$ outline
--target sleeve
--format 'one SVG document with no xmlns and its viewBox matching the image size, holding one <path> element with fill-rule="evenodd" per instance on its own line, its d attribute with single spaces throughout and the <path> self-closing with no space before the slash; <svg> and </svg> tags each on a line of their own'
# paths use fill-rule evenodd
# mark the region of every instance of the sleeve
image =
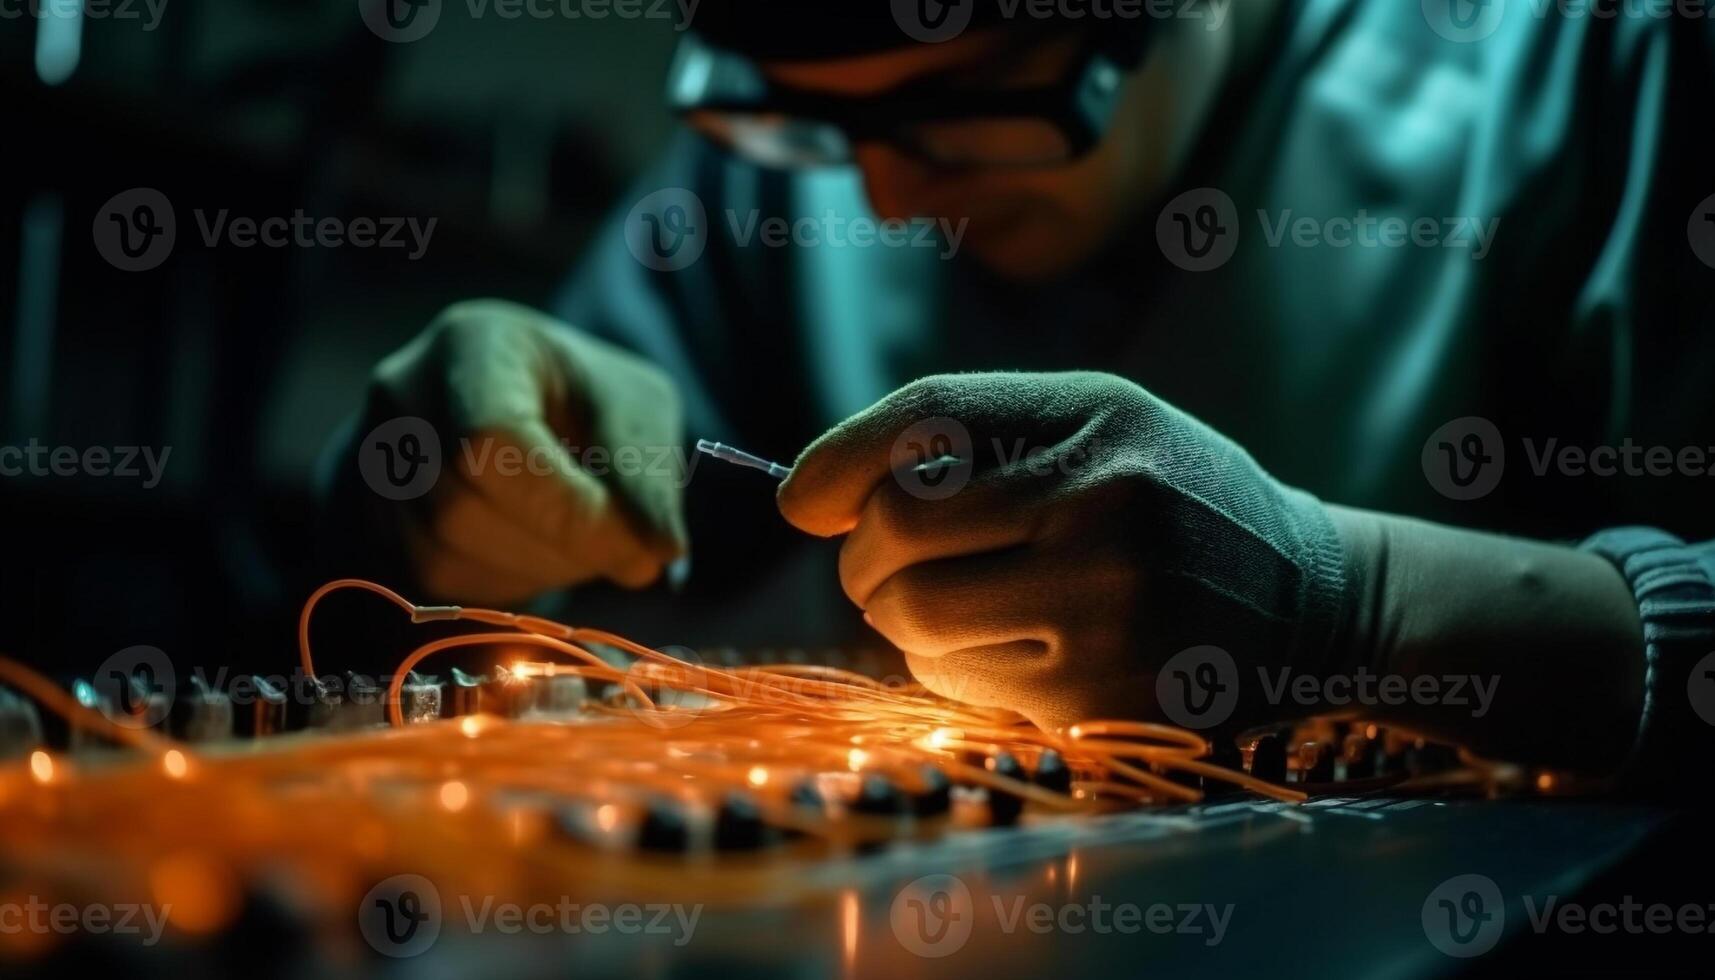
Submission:
<svg viewBox="0 0 1715 980">
<path fill-rule="evenodd" d="M 1633 589 L 1643 624 L 1646 668 L 1643 712 L 1630 758 L 1621 774 L 1622 786 L 1653 794 L 1704 798 L 1714 794 L 1702 778 L 1686 779 L 1715 743 L 1715 541 L 1691 546 L 1660 530 L 1630 526 L 1601 532 L 1586 541 L 1583 547 L 1612 561 Z"/>
</svg>

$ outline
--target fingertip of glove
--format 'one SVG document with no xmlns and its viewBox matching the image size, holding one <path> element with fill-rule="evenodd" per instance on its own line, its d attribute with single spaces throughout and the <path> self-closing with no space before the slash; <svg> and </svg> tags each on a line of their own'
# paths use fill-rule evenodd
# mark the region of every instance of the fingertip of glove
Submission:
<svg viewBox="0 0 1715 980">
<path fill-rule="evenodd" d="M 814 536 L 832 537 L 851 530 L 851 521 L 844 515 L 832 511 L 824 494 L 819 493 L 813 480 L 802 476 L 802 459 L 799 464 L 776 491 L 776 503 L 782 517 L 795 527 Z"/>
</svg>

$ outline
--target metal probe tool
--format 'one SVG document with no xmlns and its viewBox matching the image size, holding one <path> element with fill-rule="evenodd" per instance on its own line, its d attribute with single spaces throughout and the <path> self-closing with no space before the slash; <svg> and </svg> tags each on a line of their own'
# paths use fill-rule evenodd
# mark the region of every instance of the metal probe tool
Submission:
<svg viewBox="0 0 1715 980">
<path fill-rule="evenodd" d="M 764 459 L 718 442 L 699 439 L 696 445 L 698 451 L 732 464 L 761 471 L 776 479 L 784 480 L 791 472 L 791 468 Z"/>
</svg>

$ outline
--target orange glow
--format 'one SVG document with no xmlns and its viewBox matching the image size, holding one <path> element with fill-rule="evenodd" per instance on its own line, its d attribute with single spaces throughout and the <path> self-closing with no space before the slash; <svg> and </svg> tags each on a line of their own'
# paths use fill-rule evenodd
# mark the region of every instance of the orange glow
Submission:
<svg viewBox="0 0 1715 980">
<path fill-rule="evenodd" d="M 1552 790 L 1556 783 L 1554 775 L 1549 772 L 1542 772 L 1537 777 L 1535 782 L 1536 788 L 1540 791 L 1546 792 Z"/>
<path fill-rule="evenodd" d="M 150 872 L 150 884 L 156 903 L 167 910 L 169 921 L 178 928 L 190 933 L 209 933 L 224 927 L 238 908 L 238 888 L 230 871 L 203 855 L 184 853 L 159 861 Z"/>
<path fill-rule="evenodd" d="M 848 889 L 841 893 L 840 903 L 841 909 L 841 932 L 844 964 L 846 973 L 849 977 L 854 971 L 859 939 L 860 917 L 860 905 L 855 891 Z"/>
<path fill-rule="evenodd" d="M 188 774 L 188 762 L 183 752 L 177 749 L 173 749 L 164 754 L 162 758 L 163 769 L 167 776 L 174 779 L 182 779 Z"/>
<path fill-rule="evenodd" d="M 487 609 L 417 605 L 374 583 L 340 579 L 315 592 L 300 613 L 300 668 L 315 675 L 308 626 L 317 599 L 336 590 L 360 588 L 401 606 L 415 621 L 481 623 L 493 629 L 432 639 L 395 665 L 386 706 L 394 728 L 315 739 L 281 738 L 265 751 L 202 754 L 152 731 L 124 727 L 87 708 L 35 671 L 0 656 L 0 683 L 27 694 L 57 716 L 137 751 L 130 764 L 89 767 L 39 750 L 0 789 L 0 863 L 53 865 L 99 855 L 117 900 L 170 902 L 174 931 L 219 929 L 242 904 L 241 883 L 289 869 L 294 896 L 345 916 L 373 878 L 408 869 L 460 893 L 535 899 L 544 883 L 557 895 L 590 895 L 611 885 L 652 895 L 682 884 L 682 872 L 657 861 L 586 861 L 566 847 L 546 846 L 523 862 L 521 848 L 563 830 L 624 844 L 645 800 L 668 796 L 698 815 L 716 812 L 734 790 L 763 796 L 765 819 L 788 813 L 791 831 L 840 851 L 897 837 L 892 821 L 848 820 L 846 806 L 868 772 L 884 771 L 915 786 L 909 775 L 931 766 L 954 783 L 1018 795 L 1034 817 L 1096 813 L 1166 802 L 1196 802 L 1200 791 L 1163 778 L 1177 771 L 1226 782 L 1290 803 L 1303 794 L 1209 762 L 1209 743 L 1190 731 L 1134 721 L 1088 719 L 1067 733 L 1038 728 L 1012 711 L 951 703 L 916 683 L 892 684 L 836 667 L 784 664 L 739 668 L 663 665 L 667 655 L 615 634 Z M 598 701 L 566 724 L 483 715 L 409 726 L 400 708 L 400 686 L 418 664 L 444 651 L 475 648 L 499 657 L 518 676 L 548 674 L 586 679 L 628 695 L 630 706 Z M 693 690 L 706 701 L 695 728 L 664 733 L 653 722 L 668 710 L 653 703 L 618 656 L 644 666 L 651 688 Z M 999 774 L 981 762 L 1008 754 L 1028 767 L 1050 748 L 1079 776 L 1076 796 Z M 853 960 L 863 911 L 858 893 L 839 899 L 834 913 Z M 789 803 L 785 790 L 803 783 L 833 805 Z M 1077 883 L 1076 857 L 1052 872 L 1060 889 Z M 524 649 L 565 663 L 531 662 Z"/>
<path fill-rule="evenodd" d="M 439 793 L 440 804 L 450 812 L 458 812 L 464 809 L 469 801 L 470 794 L 466 784 L 457 780 L 451 780 L 442 784 Z"/>
<path fill-rule="evenodd" d="M 960 730 L 948 727 L 940 727 L 931 732 L 925 740 L 926 748 L 937 751 L 943 751 L 954 742 L 965 739 L 965 733 Z"/>
</svg>

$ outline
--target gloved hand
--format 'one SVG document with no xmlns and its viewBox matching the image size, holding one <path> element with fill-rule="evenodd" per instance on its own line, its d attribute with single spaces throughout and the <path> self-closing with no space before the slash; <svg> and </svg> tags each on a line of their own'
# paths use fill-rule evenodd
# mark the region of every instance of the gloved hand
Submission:
<svg viewBox="0 0 1715 980">
<path fill-rule="evenodd" d="M 645 587 L 689 547 L 682 509 L 682 423 L 679 402 L 671 381 L 652 365 L 536 311 L 501 301 L 480 300 L 455 304 L 410 343 L 378 364 L 370 385 L 369 425 L 389 417 L 416 416 L 430 421 L 440 440 L 444 466 L 434 489 L 421 499 L 392 509 L 420 585 L 438 599 L 463 602 L 514 603 L 552 589 L 605 578 L 628 587 Z"/>
<path fill-rule="evenodd" d="M 829 431 L 805 450 L 777 497 L 782 514 L 797 527 L 820 536 L 847 535 L 840 554 L 840 583 L 873 626 L 905 653 L 912 672 L 927 688 L 958 701 L 1015 709 L 1049 730 L 1093 717 L 1159 718 L 1156 675 L 1165 662 L 1187 648 L 1214 644 L 1246 672 L 1238 706 L 1222 727 L 1243 727 L 1264 720 L 1253 668 L 1292 664 L 1296 670 L 1321 671 L 1343 612 L 1345 579 L 1339 535 L 1318 500 L 1276 482 L 1233 442 L 1124 379 L 1099 373 L 937 375 L 907 386 Z M 914 466 L 949 453 L 971 461 L 948 471 Z"/>
</svg>

